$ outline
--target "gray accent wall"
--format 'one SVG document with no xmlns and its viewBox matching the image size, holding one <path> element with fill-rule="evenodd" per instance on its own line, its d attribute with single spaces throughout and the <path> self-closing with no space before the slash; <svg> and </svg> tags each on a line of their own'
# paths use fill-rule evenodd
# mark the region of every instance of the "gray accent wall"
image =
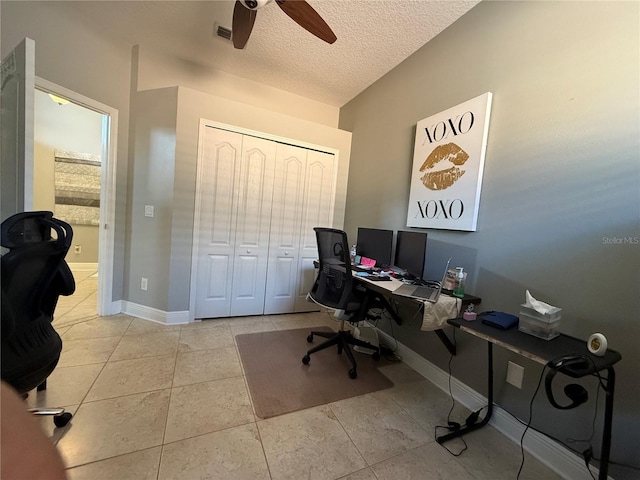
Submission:
<svg viewBox="0 0 640 480">
<path fill-rule="evenodd" d="M 586 340 L 591 333 L 602 332 L 624 359 L 618 364 L 612 456 L 613 461 L 637 464 L 640 441 L 640 350 L 640 253 L 639 2 L 500 2 L 484 1 L 341 109 L 339 127 L 353 133 L 344 228 L 355 243 L 358 226 L 405 230 L 415 126 L 422 119 L 489 91 L 493 98 L 477 232 L 428 230 L 427 276 L 438 279 L 448 257 L 469 272 L 467 290 L 483 298 L 480 310 L 501 310 L 517 314 L 528 288 L 536 298 L 563 308 L 561 331 Z M 496 403 L 526 421 L 530 402 L 542 371 L 541 366 L 496 348 Z M 533 425 L 558 438 L 589 438 L 595 407 L 595 380 L 584 380 L 592 395 L 586 406 L 565 413 L 551 408 L 542 390 L 534 401 Z M 456 331 L 459 354 L 451 362 L 453 376 L 486 395 L 486 347 L 483 342 Z M 433 333 L 420 331 L 416 319 L 399 328 L 382 319 L 379 326 L 446 372 L 449 354 Z M 525 366 L 525 384 L 522 391 L 504 383 L 507 359 Z M 598 452 L 602 417 L 598 419 L 594 444 Z M 616 478 L 625 478 L 625 472 L 619 469 Z"/>
<path fill-rule="evenodd" d="M 129 193 L 130 221 L 128 231 L 127 268 L 125 279 L 125 298 L 136 304 L 150 306 L 162 311 L 169 311 L 169 306 L 167 294 L 171 280 L 168 260 L 171 256 L 175 171 L 176 124 L 178 88 L 167 88 L 150 92 L 138 92 L 135 98 L 133 111 L 137 113 L 132 121 L 134 129 L 131 136 L 134 141 L 133 160 L 129 177 L 131 189 Z M 148 288 L 145 292 L 141 290 L 141 277 L 148 278 Z M 154 210 L 153 217 L 145 216 L 145 206 L 152 206 Z"/>
</svg>

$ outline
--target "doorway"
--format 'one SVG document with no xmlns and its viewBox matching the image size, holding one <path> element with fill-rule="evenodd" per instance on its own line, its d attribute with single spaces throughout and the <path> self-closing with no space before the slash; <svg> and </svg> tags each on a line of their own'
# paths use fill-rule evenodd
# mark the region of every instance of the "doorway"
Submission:
<svg viewBox="0 0 640 480">
<path fill-rule="evenodd" d="M 74 239 L 67 258 L 67 262 L 97 275 L 97 315 L 110 315 L 120 312 L 112 298 L 114 238 L 117 111 L 107 106 L 60 86 L 36 77 L 34 151 L 35 164 L 33 204 L 35 209 L 52 210 L 62 219 L 71 223 L 74 230 Z"/>
</svg>

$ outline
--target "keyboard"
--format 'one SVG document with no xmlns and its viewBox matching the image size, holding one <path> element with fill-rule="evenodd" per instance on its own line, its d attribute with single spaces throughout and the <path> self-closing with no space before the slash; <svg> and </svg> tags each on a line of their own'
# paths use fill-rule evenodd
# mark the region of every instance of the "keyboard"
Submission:
<svg viewBox="0 0 640 480">
<path fill-rule="evenodd" d="M 429 286 L 418 286 L 413 293 L 412 296 L 427 299 L 433 298 L 438 292 L 438 288 L 433 287 Z"/>
<path fill-rule="evenodd" d="M 371 275 L 367 276 L 362 278 L 364 278 L 371 281 L 390 281 L 391 279 L 390 277 L 381 275 Z"/>
<path fill-rule="evenodd" d="M 351 265 L 351 269 L 354 271 L 359 272 L 371 272 L 374 271 L 370 268 L 364 268 L 357 265 Z"/>
</svg>

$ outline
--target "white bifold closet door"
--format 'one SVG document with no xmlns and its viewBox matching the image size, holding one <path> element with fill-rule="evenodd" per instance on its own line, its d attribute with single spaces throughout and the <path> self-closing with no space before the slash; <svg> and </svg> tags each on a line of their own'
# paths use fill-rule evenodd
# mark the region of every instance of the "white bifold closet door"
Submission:
<svg viewBox="0 0 640 480">
<path fill-rule="evenodd" d="M 205 128 L 200 196 L 201 200 L 195 312 L 195 318 L 213 318 L 217 317 L 262 314 L 264 302 L 272 195 L 276 144 L 266 140 L 217 129 Z"/>
<path fill-rule="evenodd" d="M 314 226 L 330 226 L 333 199 L 334 155 L 332 154 L 279 143 L 276 158 L 275 186 L 273 200 L 266 293 L 264 313 L 269 314 L 317 310 L 317 306 L 306 301 L 306 295 L 315 280 L 313 261 L 318 258 Z"/>
<path fill-rule="evenodd" d="M 317 306 L 305 300 L 315 278 L 313 263 L 317 256 L 314 226 L 330 226 L 333 211 L 335 154 L 323 152 L 206 126 L 203 133 L 199 175 L 200 206 L 195 296 L 195 318 L 206 318 L 299 312 L 317 310 Z"/>
</svg>

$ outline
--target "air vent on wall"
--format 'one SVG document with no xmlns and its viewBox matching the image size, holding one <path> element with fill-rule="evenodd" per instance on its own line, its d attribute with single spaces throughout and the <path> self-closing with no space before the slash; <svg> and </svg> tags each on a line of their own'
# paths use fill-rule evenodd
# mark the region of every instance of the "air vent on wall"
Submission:
<svg viewBox="0 0 640 480">
<path fill-rule="evenodd" d="M 215 35 L 216 35 L 228 41 L 231 41 L 232 35 L 232 30 L 228 28 L 215 23 L 214 25 L 214 29 Z"/>
</svg>

